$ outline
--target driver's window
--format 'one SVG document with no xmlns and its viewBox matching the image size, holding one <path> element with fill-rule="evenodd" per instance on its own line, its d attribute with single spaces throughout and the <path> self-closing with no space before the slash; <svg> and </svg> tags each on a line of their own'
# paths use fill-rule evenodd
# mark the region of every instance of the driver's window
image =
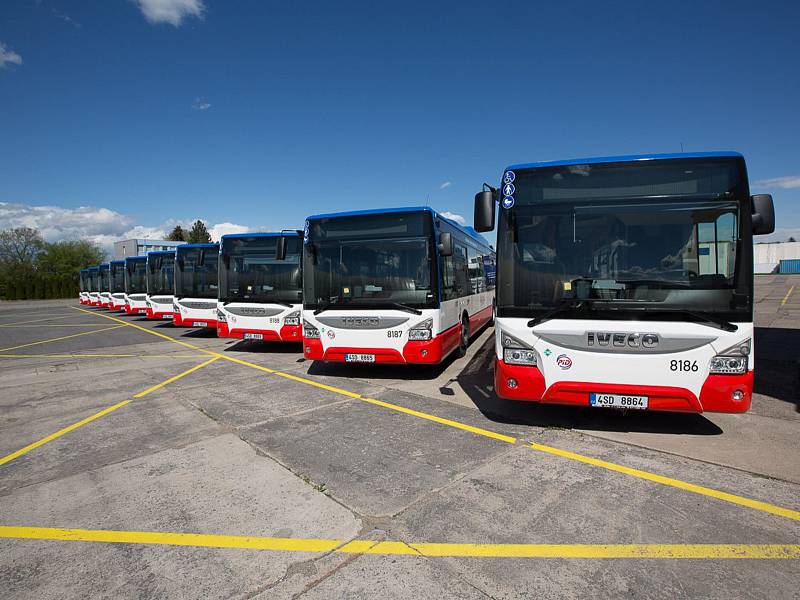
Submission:
<svg viewBox="0 0 800 600">
<path fill-rule="evenodd" d="M 730 212 L 719 215 L 714 221 L 698 223 L 696 228 L 697 244 L 697 253 L 698 275 L 720 275 L 730 279 L 733 275 L 735 263 L 737 232 L 737 226 L 735 214 Z"/>
</svg>

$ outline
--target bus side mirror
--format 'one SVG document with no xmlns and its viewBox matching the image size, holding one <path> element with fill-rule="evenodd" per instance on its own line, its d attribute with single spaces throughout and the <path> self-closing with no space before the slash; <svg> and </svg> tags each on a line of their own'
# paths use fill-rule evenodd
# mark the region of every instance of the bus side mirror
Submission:
<svg viewBox="0 0 800 600">
<path fill-rule="evenodd" d="M 761 235 L 773 233 L 775 228 L 774 206 L 771 194 L 759 194 L 751 196 L 752 202 L 752 230 L 754 235 Z"/>
<path fill-rule="evenodd" d="M 438 249 L 440 256 L 447 257 L 452 256 L 453 252 L 453 247 L 452 234 L 448 232 L 441 232 L 439 238 Z"/>
<path fill-rule="evenodd" d="M 276 259 L 281 261 L 285 260 L 287 251 L 287 238 L 283 236 L 279 236 L 276 240 L 276 254 L 275 252 Z"/>
<path fill-rule="evenodd" d="M 495 195 L 493 190 L 485 190 L 475 194 L 474 215 L 474 227 L 477 232 L 488 232 L 493 230 L 495 226 Z"/>
</svg>

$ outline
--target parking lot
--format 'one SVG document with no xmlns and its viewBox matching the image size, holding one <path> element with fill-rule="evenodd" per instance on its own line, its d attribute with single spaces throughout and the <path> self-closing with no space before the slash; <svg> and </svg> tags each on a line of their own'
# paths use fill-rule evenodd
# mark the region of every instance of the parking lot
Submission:
<svg viewBox="0 0 800 600">
<path fill-rule="evenodd" d="M 4 597 L 125 597 L 349 598 L 398 597 L 431 598 L 647 597 L 797 598 L 800 566 L 800 276 L 756 277 L 756 391 L 751 412 L 742 415 L 630 413 L 500 402 L 492 393 L 493 330 L 482 331 L 465 356 L 435 368 L 326 365 L 303 360 L 301 347 L 218 339 L 212 334 L 78 306 L 77 300 L 0 303 L 0 586 Z"/>
</svg>

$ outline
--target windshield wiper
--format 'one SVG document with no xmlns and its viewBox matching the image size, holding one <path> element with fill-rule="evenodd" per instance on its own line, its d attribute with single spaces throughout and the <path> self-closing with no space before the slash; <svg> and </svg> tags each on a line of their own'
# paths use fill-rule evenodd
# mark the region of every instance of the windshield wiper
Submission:
<svg viewBox="0 0 800 600">
<path fill-rule="evenodd" d="M 417 315 L 421 315 L 423 314 L 421 310 L 412 307 L 402 303 L 391 301 L 384 304 L 398 310 L 408 312 Z"/>
<path fill-rule="evenodd" d="M 527 324 L 528 327 L 533 327 L 554 317 L 560 314 L 566 313 L 574 309 L 584 309 L 588 312 L 591 311 L 591 302 L 588 300 L 581 300 L 579 301 L 571 301 L 559 304 L 559 305 L 531 319 Z"/>
<path fill-rule="evenodd" d="M 328 301 L 319 306 L 317 309 L 315 309 L 313 313 L 315 316 L 321 313 L 330 309 L 335 303 L 331 301 Z"/>
<path fill-rule="evenodd" d="M 650 308 L 641 308 L 632 310 L 641 310 L 642 312 L 658 314 L 681 314 L 693 317 L 702 324 L 729 332 L 734 332 L 738 330 L 738 326 L 728 321 L 718 317 L 685 309 L 672 309 Z"/>
</svg>

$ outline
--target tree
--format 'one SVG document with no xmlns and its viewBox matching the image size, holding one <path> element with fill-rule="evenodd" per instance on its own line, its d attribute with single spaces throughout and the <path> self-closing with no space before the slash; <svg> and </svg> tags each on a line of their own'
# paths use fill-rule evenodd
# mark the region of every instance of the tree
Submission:
<svg viewBox="0 0 800 600">
<path fill-rule="evenodd" d="M 0 285 L 8 296 L 9 289 L 15 288 L 15 281 L 30 280 L 34 274 L 36 257 L 44 246 L 44 241 L 37 230 L 25 227 L 0 231 Z"/>
<path fill-rule="evenodd" d="M 188 243 L 207 243 L 211 242 L 211 238 L 204 222 L 200 220 L 196 220 L 193 224 L 188 236 Z"/>
<path fill-rule="evenodd" d="M 47 243 L 37 257 L 36 266 L 40 272 L 54 276 L 64 274 L 77 278 L 80 269 L 92 265 L 102 263 L 105 259 L 105 253 L 95 244 L 86 240 L 64 241 L 53 243 Z"/>
<path fill-rule="evenodd" d="M 172 232 L 168 235 L 166 239 L 172 241 L 187 241 L 187 235 L 185 231 L 180 225 L 176 225 Z"/>
</svg>

